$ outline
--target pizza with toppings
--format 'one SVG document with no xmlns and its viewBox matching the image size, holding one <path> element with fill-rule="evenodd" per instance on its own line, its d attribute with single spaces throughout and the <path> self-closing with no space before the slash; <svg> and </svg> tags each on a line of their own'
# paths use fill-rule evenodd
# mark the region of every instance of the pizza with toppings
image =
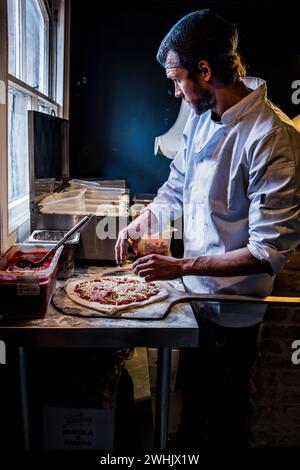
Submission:
<svg viewBox="0 0 300 470">
<path fill-rule="evenodd" d="M 103 277 L 99 276 L 90 276 L 86 278 L 69 282 L 65 287 L 65 291 L 68 297 L 76 303 L 100 312 L 115 313 L 121 310 L 140 307 L 165 299 L 169 294 L 166 288 L 162 286 L 160 282 L 146 282 L 138 276 L 131 275 L 119 276 Z"/>
</svg>

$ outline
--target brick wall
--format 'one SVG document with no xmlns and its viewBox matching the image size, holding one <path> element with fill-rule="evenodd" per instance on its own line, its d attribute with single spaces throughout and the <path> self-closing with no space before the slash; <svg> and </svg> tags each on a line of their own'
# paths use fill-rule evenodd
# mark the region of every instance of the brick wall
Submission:
<svg viewBox="0 0 300 470">
<path fill-rule="evenodd" d="M 259 343 L 259 352 L 256 365 L 253 372 L 250 414 L 250 437 L 251 447 L 300 447 L 300 365 L 292 365 L 291 356 L 294 351 L 291 346 L 294 340 L 300 340 L 300 308 L 275 305 L 269 307 L 261 327 Z M 277 276 L 273 295 L 288 296 L 300 296 L 300 248 L 290 259 L 284 270 Z"/>
</svg>

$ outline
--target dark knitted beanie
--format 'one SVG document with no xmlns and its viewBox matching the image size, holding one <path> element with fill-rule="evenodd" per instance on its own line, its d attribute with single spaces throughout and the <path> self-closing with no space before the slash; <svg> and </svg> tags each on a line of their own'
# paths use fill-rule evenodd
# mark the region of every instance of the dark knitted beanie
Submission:
<svg viewBox="0 0 300 470">
<path fill-rule="evenodd" d="M 194 67 L 200 60 L 226 59 L 236 53 L 238 40 L 238 33 L 235 25 L 230 23 L 207 8 L 187 14 L 174 25 L 162 41 L 157 54 L 157 59 L 160 64 L 165 67 L 166 58 L 169 51 L 174 51 L 178 57 L 178 62 L 177 66 L 188 68 Z"/>
</svg>

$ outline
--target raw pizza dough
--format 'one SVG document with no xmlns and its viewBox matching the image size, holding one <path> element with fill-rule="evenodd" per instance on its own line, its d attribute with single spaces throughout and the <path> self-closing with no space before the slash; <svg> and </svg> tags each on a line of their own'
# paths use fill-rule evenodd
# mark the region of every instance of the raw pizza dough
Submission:
<svg viewBox="0 0 300 470">
<path fill-rule="evenodd" d="M 90 276 L 72 281 L 65 285 L 65 291 L 68 297 L 76 303 L 100 312 L 104 312 L 112 314 L 119 312 L 120 310 L 124 310 L 141 307 L 151 303 L 158 302 L 168 297 L 169 293 L 167 289 L 160 283 L 156 281 L 147 283 L 138 276 L 128 274 L 124 275 L 107 277 L 99 275 Z M 104 293 L 104 298 L 116 303 L 101 303 L 101 299 L 97 300 L 89 300 L 80 296 L 78 290 L 78 288 L 85 297 L 93 296 L 93 287 L 99 287 L 96 291 L 96 298 Z M 117 304 L 113 299 L 114 295 L 118 295 L 118 299 L 122 302 L 130 301 L 130 303 Z M 145 297 L 145 300 L 134 300 L 136 294 L 140 298 Z M 146 298 L 150 293 L 150 297 Z"/>
</svg>

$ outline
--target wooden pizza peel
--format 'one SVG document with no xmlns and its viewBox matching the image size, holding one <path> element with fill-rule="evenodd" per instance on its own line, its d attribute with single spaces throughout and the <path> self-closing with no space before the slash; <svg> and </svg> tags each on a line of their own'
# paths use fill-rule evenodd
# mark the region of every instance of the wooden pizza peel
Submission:
<svg viewBox="0 0 300 470">
<path fill-rule="evenodd" d="M 76 316 L 85 317 L 99 317 L 103 318 L 143 320 L 157 320 L 165 318 L 165 313 L 169 306 L 171 301 L 175 301 L 178 297 L 178 293 L 184 294 L 183 284 L 177 280 L 174 281 L 159 281 L 159 284 L 168 291 L 169 296 L 163 300 L 140 307 L 136 307 L 129 309 L 119 311 L 115 313 L 99 312 L 83 306 L 76 303 L 69 298 L 65 292 L 64 288 L 65 284 L 57 288 L 57 289 L 53 296 L 52 301 L 55 307 L 63 313 Z M 108 277 L 124 275 L 133 275 L 132 271 L 127 269 L 113 268 L 108 269 L 100 269 L 95 273 L 87 275 L 87 274 L 70 278 L 67 282 L 80 281 L 96 274 L 102 277 Z"/>
<path fill-rule="evenodd" d="M 64 285 L 58 287 L 52 299 L 54 306 L 64 314 L 83 317 L 98 317 L 116 319 L 149 320 L 162 320 L 173 310 L 176 305 L 193 301 L 208 302 L 242 303 L 253 304 L 270 304 L 274 303 L 283 305 L 300 304 L 300 297 L 289 297 L 269 296 L 261 298 L 249 296 L 218 294 L 189 294 L 185 292 L 181 281 L 177 280 L 173 281 L 158 281 L 167 290 L 170 296 L 162 300 L 145 306 L 129 309 L 112 314 L 95 311 L 87 307 L 82 306 L 72 301 L 66 294 L 64 289 Z M 67 282 L 71 282 L 75 280 L 86 279 L 91 275 L 112 276 L 132 274 L 132 270 L 122 269 L 118 268 L 106 268 L 97 270 L 97 273 L 80 275 L 69 279 Z"/>
</svg>

